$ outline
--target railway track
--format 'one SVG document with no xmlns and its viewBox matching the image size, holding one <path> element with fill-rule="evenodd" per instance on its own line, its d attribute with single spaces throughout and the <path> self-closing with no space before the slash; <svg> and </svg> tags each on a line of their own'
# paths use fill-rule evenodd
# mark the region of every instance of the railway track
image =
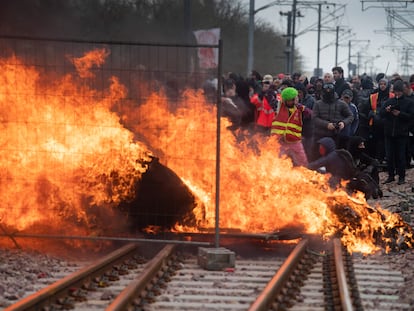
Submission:
<svg viewBox="0 0 414 311">
<path fill-rule="evenodd" d="M 176 246 L 167 245 L 150 260 L 143 260 L 136 244 L 126 245 L 91 265 L 76 272 L 4 309 L 5 311 L 18 310 L 112 310 L 230 310 L 355 310 L 413 310 L 408 304 L 399 300 L 397 288 L 404 285 L 404 279 L 401 273 L 378 261 L 356 255 L 352 256 L 343 249 L 339 240 L 335 239 L 332 244 L 332 249 L 322 253 L 310 251 L 308 240 L 301 240 L 287 257 L 275 257 L 258 260 L 250 259 L 237 259 L 235 268 L 228 268 L 221 271 L 210 271 L 202 269 L 197 263 L 197 256 L 176 253 Z"/>
<path fill-rule="evenodd" d="M 127 284 L 131 282 L 131 275 L 138 274 L 142 272 L 147 260 L 140 255 L 136 244 L 129 244 L 120 248 L 86 267 L 72 273 L 66 276 L 60 280 L 32 294 L 3 310 L 67 310 L 71 309 L 82 310 L 104 310 L 113 298 L 112 296 L 121 292 Z"/>
</svg>

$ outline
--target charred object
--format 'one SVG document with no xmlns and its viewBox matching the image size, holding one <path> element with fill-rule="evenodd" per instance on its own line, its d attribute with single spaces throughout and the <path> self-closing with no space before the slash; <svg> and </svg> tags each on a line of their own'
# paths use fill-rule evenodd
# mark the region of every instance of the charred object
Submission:
<svg viewBox="0 0 414 311">
<path fill-rule="evenodd" d="M 138 231 L 148 227 L 158 227 L 161 231 L 169 230 L 177 223 L 191 225 L 195 225 L 195 220 L 192 215 L 192 211 L 195 205 L 194 197 L 190 190 L 172 170 L 159 162 L 159 159 L 154 157 L 149 165 L 147 170 L 136 184 L 136 196 L 131 201 L 120 204 L 120 208 L 126 212 L 130 220 L 131 230 Z"/>
<path fill-rule="evenodd" d="M 331 210 L 337 217 L 342 226 L 338 228 L 338 235 L 340 236 L 342 231 L 346 228 L 353 232 L 357 235 L 361 235 L 361 238 L 366 238 L 373 239 L 376 245 L 384 249 L 394 252 L 414 247 L 414 232 L 410 225 L 405 222 L 399 214 L 395 214 L 392 223 L 387 223 L 387 216 L 378 209 L 368 206 L 364 209 L 356 209 L 336 202 L 330 205 Z M 368 217 L 368 214 L 377 214 L 373 218 L 381 220 L 383 225 L 377 227 L 373 227 L 369 230 L 366 228 L 362 231 L 362 220 Z M 372 236 L 367 236 L 369 234 Z"/>
</svg>

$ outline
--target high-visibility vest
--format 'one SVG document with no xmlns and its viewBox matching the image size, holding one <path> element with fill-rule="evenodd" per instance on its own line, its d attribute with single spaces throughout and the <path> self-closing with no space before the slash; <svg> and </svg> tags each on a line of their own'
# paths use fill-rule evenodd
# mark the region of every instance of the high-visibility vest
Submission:
<svg viewBox="0 0 414 311">
<path fill-rule="evenodd" d="M 302 128 L 303 122 L 302 117 L 302 113 L 305 108 L 303 105 L 301 108 L 296 108 L 290 116 L 289 113 L 289 108 L 282 102 L 279 110 L 274 119 L 272 123 L 271 134 L 274 134 L 282 136 L 286 142 L 296 142 L 301 140 L 302 136 Z"/>
<path fill-rule="evenodd" d="M 378 101 L 378 93 L 374 93 L 370 95 L 370 102 L 372 111 L 376 114 Z M 372 126 L 374 121 L 374 118 L 370 118 L 369 123 L 370 126 Z M 393 98 L 395 96 L 394 93 L 389 92 L 389 98 Z"/>
</svg>

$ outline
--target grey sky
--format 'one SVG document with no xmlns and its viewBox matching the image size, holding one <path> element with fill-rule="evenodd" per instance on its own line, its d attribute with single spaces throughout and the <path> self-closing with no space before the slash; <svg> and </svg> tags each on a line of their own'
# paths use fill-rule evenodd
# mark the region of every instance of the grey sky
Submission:
<svg viewBox="0 0 414 311">
<path fill-rule="evenodd" d="M 351 39 L 351 62 L 360 64 L 359 73 L 367 72 L 368 74 L 387 71 L 388 76 L 396 72 L 408 74 L 414 73 L 413 67 L 404 66 L 405 63 L 411 65 L 413 60 L 404 57 L 413 53 L 401 50 L 402 43 L 385 32 L 387 25 L 387 15 L 384 7 L 395 6 L 397 14 L 409 20 L 409 11 L 414 9 L 413 3 L 398 3 L 391 1 L 382 3 L 364 2 L 364 11 L 360 0 L 328 1 L 326 3 L 336 3 L 336 5 L 322 6 L 322 23 L 320 61 L 320 66 L 324 72 L 329 71 L 335 64 L 335 45 L 336 35 L 335 30 L 337 25 L 342 30 L 339 35 L 338 64 L 343 67 L 347 76 L 348 68 L 349 42 Z M 300 34 L 295 41 L 295 45 L 303 57 L 304 63 L 304 69 L 307 73 L 312 74 L 317 62 L 317 5 L 310 7 L 303 4 L 298 0 L 298 9 L 304 17 L 296 17 L 296 33 Z M 286 12 L 292 9 L 290 5 L 276 5 L 256 13 L 255 19 L 269 22 L 275 29 L 283 34 L 287 33 L 287 17 L 279 15 L 279 11 Z M 400 31 L 396 33 L 410 42 L 414 42 L 414 25 L 410 31 Z M 279 2 L 270 0 L 256 0 L 255 10 L 268 4 Z M 394 18 L 394 26 L 399 28 L 403 25 Z M 317 0 L 307 0 L 302 3 L 321 2 Z M 249 0 L 244 0 L 248 8 Z M 334 12 L 338 18 L 332 18 Z M 292 1 L 285 1 L 285 3 L 292 3 Z M 284 68 L 280 68 L 281 73 Z"/>
</svg>

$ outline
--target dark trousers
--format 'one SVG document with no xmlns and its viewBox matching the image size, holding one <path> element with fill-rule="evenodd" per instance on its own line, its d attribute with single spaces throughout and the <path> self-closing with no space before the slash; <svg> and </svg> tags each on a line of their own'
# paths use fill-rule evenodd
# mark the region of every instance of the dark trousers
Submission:
<svg viewBox="0 0 414 311">
<path fill-rule="evenodd" d="M 394 177 L 396 173 L 400 179 L 405 179 L 406 161 L 406 148 L 408 141 L 409 137 L 402 136 L 398 137 L 391 137 L 385 136 L 385 148 L 387 161 L 387 165 L 388 173 L 389 177 Z"/>
</svg>

